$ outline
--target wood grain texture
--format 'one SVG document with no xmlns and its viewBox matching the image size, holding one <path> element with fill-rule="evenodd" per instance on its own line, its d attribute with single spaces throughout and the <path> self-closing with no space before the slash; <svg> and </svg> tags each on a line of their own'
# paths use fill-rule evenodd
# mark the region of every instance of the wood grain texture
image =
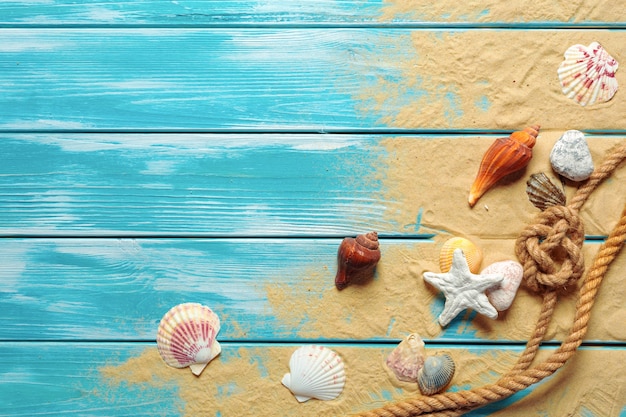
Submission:
<svg viewBox="0 0 626 417">
<path fill-rule="evenodd" d="M 557 26 L 607 25 L 624 22 L 624 16 L 610 11 L 625 6 L 619 2 L 608 3 L 603 1 L 580 1 L 573 4 L 560 4 L 552 10 L 535 8 L 532 1 L 525 0 L 503 8 L 494 0 L 484 0 L 459 3 L 451 2 L 445 11 L 433 11 L 429 2 L 422 0 L 408 2 L 400 0 L 329 0 L 290 2 L 278 0 L 214 1 L 185 0 L 173 1 L 158 0 L 147 3 L 137 0 L 107 0 L 103 1 L 89 0 L 78 3 L 64 0 L 13 0 L 0 3 L 0 24 L 11 25 L 161 25 L 175 26 L 188 25 L 259 25 L 263 24 L 282 25 L 314 25 L 335 24 L 339 25 L 364 24 L 464 24 L 468 25 L 487 24 L 537 24 Z M 502 13 L 503 9 L 515 9 L 517 13 Z"/>
<path fill-rule="evenodd" d="M 331 414 L 362 411 L 380 406 L 384 402 L 418 395 L 410 385 L 394 386 L 379 359 L 390 352 L 394 345 L 331 345 L 346 361 L 348 380 L 344 393 L 335 401 L 298 403 L 280 383 L 283 374 L 288 372 L 288 358 L 297 345 L 224 343 L 222 354 L 215 359 L 198 379 L 186 369 L 176 370 L 160 362 L 154 343 L 112 343 L 104 344 L 82 343 L 1 343 L 0 348 L 0 401 L 0 416 L 27 416 L 76 414 L 95 416 L 178 416 L 182 415 L 211 416 L 234 410 L 229 405 L 229 396 L 253 395 L 256 400 L 236 409 L 239 416 L 263 415 L 269 401 L 283 404 L 282 416 Z M 549 414 L 565 410 L 577 415 L 594 415 L 623 416 L 625 410 L 623 400 L 625 377 L 622 372 L 609 385 L 618 389 L 609 392 L 606 386 L 595 387 L 586 383 L 572 384 L 573 380 L 588 377 L 588 365 L 602 361 L 607 368 L 619 367 L 625 359 L 626 351 L 607 348 L 582 348 L 572 360 L 571 367 L 537 386 L 523 391 L 506 400 L 469 413 L 467 417 L 492 416 L 526 416 L 529 410 Z M 464 383 L 469 378 L 476 384 L 492 382 L 498 377 L 494 368 L 501 372 L 520 353 L 520 348 L 507 346 L 466 348 L 442 345 L 435 349 L 448 351 L 467 365 L 457 371 L 451 390 L 466 389 Z M 371 392 L 366 388 L 350 385 L 350 378 L 367 366 L 372 379 L 380 380 L 385 390 Z M 246 363 L 249 376 L 247 380 L 239 378 L 227 383 L 220 374 Z M 133 367 L 132 362 L 153 368 L 152 374 Z M 202 399 L 200 407 L 190 401 L 199 395 Z M 546 396 L 545 391 L 551 391 L 553 396 Z M 354 396 L 362 401 L 356 405 Z"/>
<path fill-rule="evenodd" d="M 482 198 L 478 206 L 470 210 L 467 203 L 467 194 L 483 153 L 496 136 L 431 136 L 202 134 L 1 134 L 0 138 L 4 151 L 0 155 L 0 197 L 3 207 L 0 235 L 9 236 L 220 236 L 278 236 L 339 237 L 374 229 L 383 235 L 425 238 L 442 233 L 495 238 L 516 238 L 537 211 L 527 200 L 524 184 L 532 172 L 551 172 L 549 153 L 560 132 L 541 133 L 529 168 L 502 181 Z M 583 213 L 587 235 L 606 236 L 615 223 L 620 201 L 609 196 L 626 192 L 626 173 L 620 169 L 609 182 L 602 185 L 585 206 Z M 620 136 L 588 138 L 597 165 L 611 147 L 624 139 Z M 439 155 L 460 150 L 466 158 L 448 163 Z M 567 188 L 570 195 L 577 186 L 571 183 Z"/>
<path fill-rule="evenodd" d="M 3 268 L 0 332 L 2 340 L 26 340 L 39 339 L 62 340 L 154 340 L 158 323 L 167 310 L 178 303 L 194 301 L 209 305 L 222 316 L 221 340 L 239 340 L 346 339 L 354 335 L 319 334 L 318 325 L 307 329 L 311 321 L 326 320 L 325 316 L 316 317 L 305 312 L 312 306 L 307 304 L 321 301 L 325 293 L 334 294 L 334 273 L 339 239 L 317 240 L 248 239 L 244 240 L 138 240 L 80 239 L 42 240 L 2 240 L 6 261 Z M 393 313 L 389 311 L 387 319 L 377 320 L 376 326 L 383 325 L 383 333 L 394 324 Z M 367 331 L 375 338 L 374 329 Z M 290 312 L 295 307 L 301 310 Z"/>
<path fill-rule="evenodd" d="M 567 100 L 556 85 L 556 71 L 566 48 L 576 41 L 594 38 L 619 57 L 623 44 L 624 31 L 524 31 L 498 30 L 497 43 L 488 47 L 502 49 L 495 62 L 479 63 L 475 58 L 481 48 L 481 31 L 444 30 L 284 29 L 97 29 L 3 29 L 0 33 L 0 67 L 4 81 L 0 91 L 1 131 L 215 131 L 298 131 L 317 132 L 366 130 L 383 131 L 402 129 L 414 131 L 493 131 L 497 128 L 514 129 L 536 121 L 546 128 L 623 131 L 624 97 L 619 94 L 609 103 L 615 116 L 606 121 Z M 497 112 L 511 112 L 511 103 L 532 96 L 534 106 L 516 110 L 505 124 Z M 457 60 L 445 51 L 461 43 L 468 45 Z M 548 119 L 545 114 L 560 106 L 571 106 L 570 111 Z M 501 78 L 494 79 L 490 65 L 508 65 L 510 71 L 499 72 Z M 455 79 L 442 75 L 441 68 L 458 66 Z M 539 75 L 547 64 L 554 68 L 547 80 Z M 517 95 L 516 99 L 502 93 L 503 88 Z M 427 113 L 415 121 L 416 111 Z M 518 51 L 528 51 L 521 60 Z M 430 55 L 432 49 L 443 53 Z"/>
<path fill-rule="evenodd" d="M 456 391 L 491 382 L 508 370 L 522 349 L 539 311 L 540 298 L 522 287 L 511 309 L 494 321 L 466 310 L 442 330 L 435 320 L 445 304 L 441 294 L 422 280 L 424 270 L 437 270 L 436 258 L 442 242 L 451 235 L 470 236 L 485 252 L 484 265 L 513 257 L 513 240 L 535 212 L 524 196 L 525 176 L 550 169 L 546 156 L 562 130 L 575 128 L 587 132 L 594 162 L 626 137 L 626 99 L 620 91 L 611 102 L 588 109 L 564 98 L 555 72 L 570 44 L 598 41 L 620 62 L 626 57 L 624 0 L 584 0 L 535 6 L 534 1 L 442 0 L 436 7 L 423 0 L 216 1 L 14 0 L 0 2 L 0 377 L 0 416 L 75 415 L 104 416 L 150 416 L 343 415 L 372 408 L 415 394 L 415 387 L 393 385 L 382 365 L 384 356 L 409 332 L 420 332 L 430 349 L 451 352 L 460 366 L 450 389 Z M 584 345 L 569 364 L 543 383 L 467 416 L 511 417 L 577 415 L 585 417 L 626 417 L 624 272 L 626 256 L 618 256 L 600 290 Z M 220 315 L 222 353 L 199 378 L 163 365 L 153 343 L 160 318 L 173 305 L 191 300 L 207 304 Z M 304 343 L 327 343 L 344 357 L 349 374 L 345 393 L 337 402 L 298 404 L 280 382 L 292 350 Z M 543 126 L 530 167 L 495 186 L 471 211 L 465 196 L 481 155 L 493 139 L 533 122 Z M 340 239 L 371 230 L 379 230 L 383 255 L 373 282 L 336 291 L 333 282 Z M 584 253 L 588 266 L 624 203 L 626 173 L 623 168 L 595 192 L 583 210 L 587 236 Z M 546 339 L 557 342 L 566 336 L 576 301 L 574 291 L 562 295 Z M 464 159 L 447 162 L 449 152 L 459 153 Z M 543 358 L 556 346 L 551 343 L 538 354 Z M 626 83 L 623 68 L 616 76 L 622 86 Z"/>
<path fill-rule="evenodd" d="M 438 272 L 437 255 L 441 244 L 431 241 L 381 240 L 382 257 L 374 280 L 362 286 L 351 286 L 340 292 L 335 289 L 336 253 L 341 239 L 3 239 L 0 243 L 3 260 L 0 270 L 0 340 L 128 340 L 154 341 L 159 320 L 174 305 L 185 302 L 200 302 L 213 308 L 223 318 L 219 339 L 227 341 L 350 341 L 399 339 L 409 332 L 416 332 L 426 339 L 472 343 L 487 341 L 524 341 L 530 334 L 540 308 L 540 298 L 524 289 L 520 290 L 513 307 L 498 320 L 490 320 L 470 311 L 463 312 L 443 330 L 436 321 L 443 308 L 444 296 L 423 281 L 422 275 L 425 270 Z M 618 257 L 608 274 L 597 303 L 586 340 L 595 341 L 625 340 L 621 300 L 626 291 L 617 287 L 626 257 Z M 576 293 L 563 296 L 546 338 L 560 340 L 566 336 L 576 301 Z M 486 255 L 484 265 L 511 258 L 513 241 L 488 240 L 479 243 Z M 598 244 L 588 243 L 585 250 L 588 264 L 598 248 Z"/>
<path fill-rule="evenodd" d="M 384 153 L 376 138 L 363 136 L 257 135 L 46 135 L 6 135 L 1 138 L 5 151 L 0 157 L 0 166 L 4 211 L 2 225 L 5 233 L 66 235 L 71 234 L 107 235 L 143 234 L 260 236 L 264 235 L 287 236 L 291 235 L 334 236 L 372 229 L 394 233 L 390 223 L 383 219 L 384 206 L 395 203 L 381 199 L 381 183 L 375 171 L 376 160 Z"/>
</svg>

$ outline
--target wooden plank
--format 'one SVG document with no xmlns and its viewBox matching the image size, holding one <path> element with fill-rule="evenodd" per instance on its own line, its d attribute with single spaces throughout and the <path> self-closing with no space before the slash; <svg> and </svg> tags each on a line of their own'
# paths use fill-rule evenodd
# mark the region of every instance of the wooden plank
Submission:
<svg viewBox="0 0 626 417">
<path fill-rule="evenodd" d="M 259 236 L 264 235 L 280 235 L 337 236 L 359 230 L 391 230 L 381 215 L 389 202 L 380 197 L 380 181 L 372 170 L 383 150 L 375 138 L 362 136 L 272 135 L 101 135 L 4 135 L 1 139 L 5 150 L 0 157 L 0 177 L 4 207 L 1 223 L 6 234 L 65 234 L 86 233 L 92 235 L 154 234 Z"/>
<path fill-rule="evenodd" d="M 223 343 L 222 354 L 213 361 L 198 379 L 186 369 L 179 370 L 167 367 L 160 359 L 154 344 L 130 343 L 2 343 L 0 347 L 0 401 L 3 405 L 0 416 L 75 415 L 161 416 L 225 416 L 235 412 L 241 416 L 266 415 L 267 411 L 279 407 L 283 416 L 345 415 L 378 407 L 386 403 L 416 396 L 416 387 L 411 384 L 394 382 L 384 368 L 383 359 L 394 345 L 330 345 L 346 362 L 347 381 L 344 391 L 338 399 L 328 402 L 312 400 L 300 405 L 280 382 L 283 375 L 288 372 L 288 359 L 298 345 L 256 345 Z M 566 366 L 550 378 L 503 401 L 469 413 L 468 417 L 546 415 L 623 416 L 626 409 L 624 390 L 626 350 L 602 347 L 582 347 Z M 458 368 L 449 390 L 455 391 L 493 382 L 512 365 L 520 351 L 519 347 L 504 346 L 467 348 L 440 345 L 431 349 L 450 352 L 457 362 Z M 603 374 L 604 384 L 597 384 L 598 373 Z M 543 359 L 552 349 L 539 352 Z"/>
<path fill-rule="evenodd" d="M 532 161 L 527 169 L 502 181 L 485 195 L 472 210 L 468 206 L 467 195 L 482 155 L 494 139 L 491 135 L 441 136 L 315 135 L 203 134 L 0 134 L 3 150 L 0 156 L 0 198 L 3 209 L 0 218 L 0 234 L 6 236 L 248 236 L 286 236 L 335 237 L 375 230 L 384 235 L 422 238 L 444 233 L 487 238 L 515 238 L 538 211 L 526 200 L 525 183 L 532 172 L 551 172 L 549 153 L 562 131 L 540 132 Z M 606 236 L 616 222 L 624 201 L 614 196 L 626 195 L 626 170 L 621 168 L 591 196 L 582 213 L 589 236 Z M 589 136 L 594 162 L 598 165 L 609 149 L 624 140 L 624 136 Z M 568 182 L 566 189 L 570 197 L 578 185 Z M 457 158 L 440 158 L 453 154 L 463 155 Z"/>
<path fill-rule="evenodd" d="M 438 271 L 438 253 L 443 239 L 433 241 L 381 240 L 382 256 L 375 279 L 366 285 L 350 286 L 340 292 L 335 289 L 336 253 L 341 239 L 1 239 L 0 244 L 3 260 L 0 270 L 0 340 L 145 340 L 154 340 L 159 321 L 168 309 L 181 302 L 201 302 L 213 308 L 223 319 L 219 339 L 226 341 L 309 341 L 384 340 L 397 339 L 410 332 L 416 332 L 429 340 L 473 342 L 490 341 L 526 341 L 540 311 L 541 298 L 525 289 L 520 290 L 512 307 L 498 320 L 490 320 L 470 311 L 461 314 L 443 330 L 436 321 L 443 308 L 444 299 L 439 292 L 425 283 L 422 277 L 424 271 Z M 626 291 L 620 281 L 626 262 L 622 253 L 611 266 L 597 300 L 586 339 L 600 341 L 626 341 L 623 304 Z M 547 335 L 548 339 L 561 340 L 566 336 L 575 310 L 576 294 L 571 291 L 562 296 Z M 487 240 L 477 242 L 485 254 L 484 266 L 500 260 L 515 259 L 512 240 Z M 588 265 L 598 248 L 598 243 L 589 243 L 584 247 Z"/>
<path fill-rule="evenodd" d="M 504 6 L 500 2 L 484 0 L 470 3 L 443 1 L 436 5 L 423 1 L 391 0 L 386 1 L 374 0 L 365 1 L 349 0 L 322 0 L 314 2 L 294 2 L 277 0 L 257 1 L 201 1 L 197 0 L 153 1 L 148 4 L 135 0 L 109 0 L 101 1 L 89 0 L 78 3 L 65 0 L 34 1 L 30 0 L 3 1 L 0 7 L 0 25 L 165 25 L 169 26 L 194 25 L 250 25 L 271 24 L 275 25 L 316 24 L 383 24 L 387 23 L 420 24 L 428 23 L 463 24 L 499 24 L 539 23 L 550 25 L 573 25 L 623 23 L 624 17 L 619 13 L 611 12 L 625 5 L 604 0 L 584 1 L 573 4 L 547 4 L 543 7 L 537 7 L 532 1 L 526 0 Z"/>
<path fill-rule="evenodd" d="M 438 131 L 514 129 L 536 122 L 548 129 L 576 129 L 623 132 L 626 113 L 625 95 L 619 93 L 600 110 L 590 111 L 563 96 L 555 75 L 566 49 L 573 44 L 597 40 L 611 53 L 619 57 L 623 47 L 624 31 L 580 30 L 558 31 L 475 30 L 291 29 L 213 29 L 123 28 L 119 29 L 4 29 L 0 31 L 0 67 L 4 81 L 0 91 L 0 129 L 7 131 L 208 131 L 299 131 L 320 132 L 366 130 L 385 131 L 400 129 Z M 520 105 L 532 97 L 532 106 Z M 509 69 L 493 72 L 494 67 Z"/>
</svg>

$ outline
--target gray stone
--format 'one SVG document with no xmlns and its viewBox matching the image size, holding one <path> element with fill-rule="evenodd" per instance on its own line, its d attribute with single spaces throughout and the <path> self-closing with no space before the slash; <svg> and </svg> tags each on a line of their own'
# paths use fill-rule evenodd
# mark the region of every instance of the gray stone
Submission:
<svg viewBox="0 0 626 417">
<path fill-rule="evenodd" d="M 550 154 L 550 162 L 555 172 L 573 181 L 582 181 L 589 178 L 594 169 L 592 157 L 584 135 L 583 133 L 577 130 L 567 130 L 555 144 Z"/>
</svg>

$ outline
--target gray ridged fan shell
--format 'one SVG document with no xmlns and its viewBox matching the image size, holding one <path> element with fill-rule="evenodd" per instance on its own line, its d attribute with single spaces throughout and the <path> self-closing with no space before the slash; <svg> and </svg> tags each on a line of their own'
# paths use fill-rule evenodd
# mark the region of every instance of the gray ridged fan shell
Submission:
<svg viewBox="0 0 626 417">
<path fill-rule="evenodd" d="M 418 385 L 423 395 L 432 395 L 440 392 L 450 383 L 455 371 L 455 364 L 452 358 L 449 354 L 445 353 L 427 357 L 423 366 L 418 373 Z"/>
<path fill-rule="evenodd" d="M 566 197 L 562 189 L 557 186 L 549 179 L 545 173 L 532 174 L 527 183 L 527 187 L 526 192 L 531 203 L 542 211 L 549 207 L 557 205 L 565 205 L 566 201 Z"/>
</svg>

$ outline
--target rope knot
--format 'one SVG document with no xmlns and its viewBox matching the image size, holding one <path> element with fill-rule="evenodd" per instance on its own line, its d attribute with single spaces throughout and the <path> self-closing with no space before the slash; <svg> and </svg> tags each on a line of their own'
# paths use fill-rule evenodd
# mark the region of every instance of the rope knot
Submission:
<svg viewBox="0 0 626 417">
<path fill-rule="evenodd" d="M 584 227 L 576 209 L 561 205 L 550 207 L 538 214 L 534 222 L 526 227 L 516 241 L 516 253 L 524 269 L 524 279 L 528 287 L 537 292 L 551 288 L 564 287 L 575 283 L 582 275 L 584 271 L 584 258 L 581 252 L 584 239 Z"/>
</svg>

